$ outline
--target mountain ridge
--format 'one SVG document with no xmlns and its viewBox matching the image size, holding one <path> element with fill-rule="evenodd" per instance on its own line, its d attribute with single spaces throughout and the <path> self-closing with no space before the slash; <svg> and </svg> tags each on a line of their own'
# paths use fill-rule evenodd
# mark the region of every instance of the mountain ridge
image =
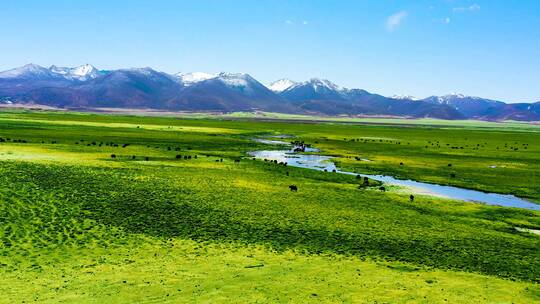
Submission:
<svg viewBox="0 0 540 304">
<path fill-rule="evenodd" d="M 427 117 L 446 119 L 517 120 L 536 121 L 540 120 L 540 102 L 530 103 L 505 103 L 501 101 L 453 93 L 442 96 L 430 96 L 422 99 L 396 95 L 389 97 L 369 92 L 365 90 L 344 88 L 326 79 L 313 78 L 301 83 L 284 78 L 265 86 L 247 73 L 228 73 L 224 72 L 213 74 L 199 72 L 170 74 L 157 71 L 149 67 L 112 70 L 108 71 L 100 70 L 89 64 L 85 64 L 77 67 L 60 67 L 53 65 L 47 68 L 34 64 L 28 64 L 20 67 L 0 72 L 0 103 L 35 103 L 64 108 L 91 108 L 100 107 L 123 108 L 141 108 L 188 111 L 254 111 L 259 110 L 288 113 L 331 115 L 386 115 L 418 118 Z"/>
</svg>

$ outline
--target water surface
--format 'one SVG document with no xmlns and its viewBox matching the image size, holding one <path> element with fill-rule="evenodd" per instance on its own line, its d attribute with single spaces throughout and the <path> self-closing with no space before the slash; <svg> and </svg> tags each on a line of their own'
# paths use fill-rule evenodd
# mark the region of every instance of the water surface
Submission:
<svg viewBox="0 0 540 304">
<path fill-rule="evenodd" d="M 279 162 L 285 162 L 290 166 L 318 170 L 322 171 L 326 170 L 330 172 L 334 170 L 338 173 L 354 175 L 358 175 L 389 184 L 401 186 L 409 188 L 414 193 L 420 193 L 460 200 L 472 202 L 478 202 L 487 204 L 528 209 L 533 210 L 540 210 L 540 205 L 512 195 L 507 195 L 494 193 L 490 193 L 451 186 L 419 182 L 418 181 L 397 179 L 391 176 L 383 175 L 373 175 L 342 171 L 338 169 L 332 161 L 332 157 L 321 155 L 296 153 L 291 150 L 265 150 L 249 152 L 250 155 L 256 158 L 261 159 L 275 160 Z M 311 151 L 318 151 L 314 147 Z"/>
</svg>

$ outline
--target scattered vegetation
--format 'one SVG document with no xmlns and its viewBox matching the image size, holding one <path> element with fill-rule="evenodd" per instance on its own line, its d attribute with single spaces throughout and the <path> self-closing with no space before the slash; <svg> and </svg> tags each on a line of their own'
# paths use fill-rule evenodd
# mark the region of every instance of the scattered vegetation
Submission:
<svg viewBox="0 0 540 304">
<path fill-rule="evenodd" d="M 0 117 L 0 234 L 0 293 L 9 295 L 5 302 L 69 299 L 135 299 L 143 294 L 170 301 L 208 299 L 226 302 L 236 296 L 263 301 L 349 301 L 357 299 L 397 302 L 426 297 L 426 302 L 478 298 L 480 302 L 505 301 L 531 302 L 539 300 L 540 239 L 537 235 L 518 231 L 515 227 L 540 229 L 540 218 L 535 211 L 481 205 L 411 194 L 370 180 L 329 172 L 320 172 L 251 159 L 245 152 L 270 146 L 252 141 L 251 137 L 288 134 L 337 158 L 340 166 L 363 173 L 380 173 L 518 195 L 538 201 L 539 139 L 537 133 L 511 130 L 498 131 L 454 128 L 377 126 L 205 120 L 46 113 L 4 113 Z M 48 288 L 25 289 L 24 283 L 31 279 Z M 374 287 L 372 280 L 383 281 L 388 294 Z M 502 149 L 506 143 L 528 149 Z M 271 285 L 274 279 L 297 284 Z"/>
</svg>

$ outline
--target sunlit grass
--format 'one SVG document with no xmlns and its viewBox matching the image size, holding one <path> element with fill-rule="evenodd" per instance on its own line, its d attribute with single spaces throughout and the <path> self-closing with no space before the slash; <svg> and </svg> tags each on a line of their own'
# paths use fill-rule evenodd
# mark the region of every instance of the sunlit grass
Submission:
<svg viewBox="0 0 540 304">
<path fill-rule="evenodd" d="M 316 301 L 328 303 L 364 303 L 373 301 L 399 303 L 466 303 L 474 299 L 474 303 L 530 303 L 538 300 L 538 286 L 520 282 L 513 282 L 481 275 L 422 268 L 410 264 L 365 261 L 352 257 L 306 255 L 290 251 L 278 253 L 256 246 L 200 244 L 196 242 L 178 240 L 159 242 L 152 239 L 144 239 L 112 250 L 97 248 L 70 252 L 71 258 L 39 269 L 26 268 L 16 272 L 4 273 L 0 279 L 0 290 L 2 294 L 1 303 L 27 302 L 54 303 L 65 301 L 83 303 L 112 302 L 116 303 L 147 302 L 186 303 L 199 302 L 228 303 L 232 301 L 251 302 L 289 302 L 302 303 Z"/>
<path fill-rule="evenodd" d="M 253 137 L 288 134 L 321 148 L 323 153 L 333 155 L 340 168 L 366 173 L 384 174 L 519 195 L 538 200 L 540 146 L 536 133 L 512 133 L 470 129 L 408 128 L 331 124 L 293 124 L 262 122 L 67 114 L 1 113 L 0 138 L 11 140 L 0 143 L 0 292 L 0 302 L 81 302 L 238 302 L 311 302 L 445 302 L 530 302 L 539 301 L 538 279 L 540 271 L 540 237 L 514 228 L 540 229 L 538 212 L 468 203 L 419 195 L 413 203 L 408 200 L 409 190 L 389 185 L 383 193 L 372 180 L 372 187 L 358 188 L 360 181 L 352 176 L 281 166 L 248 158 L 246 151 L 275 148 L 249 140 Z M 517 151 L 494 148 L 510 141 L 529 145 Z M 450 150 L 445 144 L 469 146 L 478 142 L 485 148 Z M 444 148 L 435 148 L 427 142 L 439 141 Z M 288 191 L 291 184 L 298 185 L 299 192 Z M 366 143 L 350 139 L 371 139 Z"/>
</svg>

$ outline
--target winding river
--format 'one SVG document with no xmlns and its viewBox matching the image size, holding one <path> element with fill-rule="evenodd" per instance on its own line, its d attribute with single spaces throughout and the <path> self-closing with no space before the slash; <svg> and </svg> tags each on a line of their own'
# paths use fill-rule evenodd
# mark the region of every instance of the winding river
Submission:
<svg viewBox="0 0 540 304">
<path fill-rule="evenodd" d="M 344 174 L 357 175 L 370 178 L 391 185 L 406 187 L 416 194 L 424 194 L 471 202 L 478 202 L 493 205 L 509 207 L 522 208 L 532 210 L 540 210 L 540 205 L 534 203 L 517 197 L 513 195 L 508 195 L 478 191 L 451 186 L 419 182 L 418 181 L 397 179 L 391 176 L 381 175 L 373 175 L 342 171 L 336 167 L 330 156 L 297 153 L 291 150 L 265 150 L 249 152 L 251 156 L 260 159 L 275 160 L 279 162 L 286 162 L 289 166 L 312 169 L 322 171 L 326 170 L 330 172 L 334 170 L 338 173 Z M 255 141 L 267 144 L 284 145 L 290 146 L 291 144 L 283 141 L 262 139 L 255 139 Z M 305 152 L 317 152 L 318 150 L 314 148 L 307 148 Z"/>
</svg>

